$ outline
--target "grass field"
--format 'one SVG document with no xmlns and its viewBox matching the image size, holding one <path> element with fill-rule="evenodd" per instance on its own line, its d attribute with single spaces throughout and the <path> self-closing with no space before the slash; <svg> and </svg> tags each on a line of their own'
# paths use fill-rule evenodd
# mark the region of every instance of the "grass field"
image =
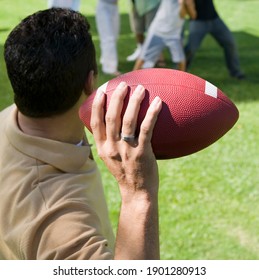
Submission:
<svg viewBox="0 0 259 280">
<path fill-rule="evenodd" d="M 190 156 L 174 160 L 159 161 L 160 181 L 160 225 L 161 259 L 259 259 L 259 107 L 259 1 L 248 0 L 244 1 L 238 0 L 214 0 L 220 14 L 232 31 L 238 44 L 242 67 L 248 77 L 246 81 L 237 81 L 229 77 L 225 66 L 222 52 L 220 48 L 211 37 L 207 37 L 201 47 L 190 70 L 193 73 L 211 82 L 223 90 L 236 104 L 240 112 L 240 119 L 233 129 L 219 141 L 203 151 Z M 23 17 L 39 9 L 45 9 L 47 1 L 41 0 L 2 0 L 0 15 L 0 110 L 12 103 L 12 91 L 8 81 L 3 60 L 3 44 L 8 33 Z M 126 56 L 130 54 L 135 47 L 134 37 L 130 31 L 127 12 L 127 1 L 120 1 L 121 23 L 121 32 L 118 44 L 121 71 L 126 72 L 132 69 L 132 63 L 126 62 Z M 113 225 L 116 231 L 120 202 L 118 190 L 115 182 L 102 163 L 98 158 L 98 163 L 103 174 L 103 179 Z M 82 1 L 81 12 L 87 16 L 92 25 L 93 36 L 99 56 L 99 43 L 94 20 L 95 0 Z M 99 85 L 111 77 L 100 74 Z M 166 51 L 167 67 L 172 67 Z"/>
</svg>

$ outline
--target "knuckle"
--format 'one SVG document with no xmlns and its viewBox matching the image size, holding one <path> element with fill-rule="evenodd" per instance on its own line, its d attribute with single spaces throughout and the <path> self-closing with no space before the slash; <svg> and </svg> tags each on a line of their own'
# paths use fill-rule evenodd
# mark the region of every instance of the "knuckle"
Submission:
<svg viewBox="0 0 259 280">
<path fill-rule="evenodd" d="M 119 153 L 115 150 L 113 149 L 111 149 L 107 151 L 107 157 L 111 159 L 116 160 L 120 159 L 120 157 Z"/>
<path fill-rule="evenodd" d="M 98 151 L 98 156 L 104 161 L 110 160 L 110 159 L 114 160 L 118 160 L 120 159 L 120 155 L 119 153 L 116 149 L 112 147 L 108 148 L 106 147 L 105 149 L 101 150 Z"/>
<path fill-rule="evenodd" d="M 91 128 L 94 129 L 98 127 L 98 124 L 99 122 L 92 118 L 91 117 L 90 124 Z"/>
<path fill-rule="evenodd" d="M 150 131 L 149 127 L 143 124 L 142 123 L 141 129 L 141 133 L 144 135 L 148 135 Z"/>
<path fill-rule="evenodd" d="M 133 124 L 132 120 L 128 118 L 124 118 L 123 121 L 123 126 L 127 128 L 131 128 L 133 125 Z"/>
<path fill-rule="evenodd" d="M 98 152 L 97 153 L 100 159 L 105 162 L 106 157 L 106 153 L 104 151 L 98 150 Z"/>
<path fill-rule="evenodd" d="M 92 130 L 94 130 L 98 129 L 100 125 L 102 120 L 100 119 L 94 118 L 92 117 L 90 121 L 90 126 Z"/>
<path fill-rule="evenodd" d="M 107 113 L 105 117 L 105 119 L 106 123 L 111 124 L 113 124 L 115 122 L 116 118 L 112 115 L 108 113 Z"/>
<path fill-rule="evenodd" d="M 104 159 L 104 155 L 102 151 L 98 150 L 97 153 L 99 158 L 103 160 Z"/>
<path fill-rule="evenodd" d="M 137 105 L 140 104 L 143 98 L 143 97 L 137 94 L 133 94 L 130 98 L 130 102 Z"/>
</svg>

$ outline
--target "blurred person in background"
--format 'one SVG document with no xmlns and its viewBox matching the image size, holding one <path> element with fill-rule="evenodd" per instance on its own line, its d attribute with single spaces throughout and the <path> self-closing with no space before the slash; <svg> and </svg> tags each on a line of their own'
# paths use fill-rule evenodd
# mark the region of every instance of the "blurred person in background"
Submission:
<svg viewBox="0 0 259 280">
<path fill-rule="evenodd" d="M 185 47 L 185 51 L 187 63 L 187 69 L 189 69 L 191 63 L 205 36 L 209 34 L 215 39 L 224 51 L 226 65 L 231 76 L 239 80 L 245 79 L 245 75 L 240 68 L 239 56 L 237 46 L 233 36 L 231 32 L 227 26 L 220 17 L 218 13 L 212 0 L 194 0 L 197 13 L 197 17 L 189 21 L 189 34 L 186 46 Z"/>
<path fill-rule="evenodd" d="M 117 42 L 119 34 L 120 26 L 120 19 L 118 7 L 118 0 L 98 0 L 96 11 L 96 20 L 97 28 L 100 40 L 100 62 L 103 74 L 108 74 L 113 76 L 117 76 L 121 74 L 118 70 L 118 57 Z"/>
<path fill-rule="evenodd" d="M 135 50 L 132 54 L 127 57 L 127 61 L 134 61 L 139 57 L 143 43 L 144 43 L 145 35 L 156 13 L 160 3 L 160 0 L 129 0 L 130 7 L 129 16 L 131 29 L 132 31 L 135 35 L 137 46 Z"/>
<path fill-rule="evenodd" d="M 182 32 L 184 21 L 185 16 L 195 18 L 196 14 L 195 7 L 193 1 L 189 0 L 185 2 L 177 0 L 161 0 L 161 3 L 157 12 L 149 28 L 141 53 L 134 66 L 134 70 L 145 68 L 151 68 L 155 66 L 155 64 L 164 48 L 167 47 L 170 53 L 172 62 L 177 64 L 177 69 L 182 71 L 186 70 L 185 56 L 182 43 Z"/>
</svg>

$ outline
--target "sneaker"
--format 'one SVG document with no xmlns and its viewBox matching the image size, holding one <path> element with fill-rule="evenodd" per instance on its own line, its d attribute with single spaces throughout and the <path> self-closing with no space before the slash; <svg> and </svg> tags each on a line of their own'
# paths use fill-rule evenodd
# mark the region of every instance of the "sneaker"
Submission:
<svg viewBox="0 0 259 280">
<path fill-rule="evenodd" d="M 246 79 L 246 75 L 243 73 L 241 72 L 233 76 L 232 77 L 238 80 L 242 80 Z"/>
<path fill-rule="evenodd" d="M 125 59 L 128 61 L 135 61 L 139 56 L 141 52 L 142 45 L 140 44 L 138 44 L 138 45 L 134 52 Z"/>
</svg>

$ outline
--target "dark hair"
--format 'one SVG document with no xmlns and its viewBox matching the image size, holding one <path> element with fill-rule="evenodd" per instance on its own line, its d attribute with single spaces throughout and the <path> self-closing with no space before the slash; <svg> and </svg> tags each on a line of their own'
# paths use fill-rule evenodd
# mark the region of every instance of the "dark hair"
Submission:
<svg viewBox="0 0 259 280">
<path fill-rule="evenodd" d="M 85 17 L 79 13 L 71 10 L 58 8 L 53 8 L 47 10 L 39 11 L 27 17 L 9 34 L 4 47 L 4 53 L 8 75 L 14 91 L 14 100 L 19 110 L 25 115 L 32 117 L 46 117 L 62 113 L 72 107 L 78 100 L 83 90 L 90 71 L 93 70 L 96 75 L 97 70 L 95 50 L 91 35 L 89 31 L 90 26 Z"/>
</svg>

